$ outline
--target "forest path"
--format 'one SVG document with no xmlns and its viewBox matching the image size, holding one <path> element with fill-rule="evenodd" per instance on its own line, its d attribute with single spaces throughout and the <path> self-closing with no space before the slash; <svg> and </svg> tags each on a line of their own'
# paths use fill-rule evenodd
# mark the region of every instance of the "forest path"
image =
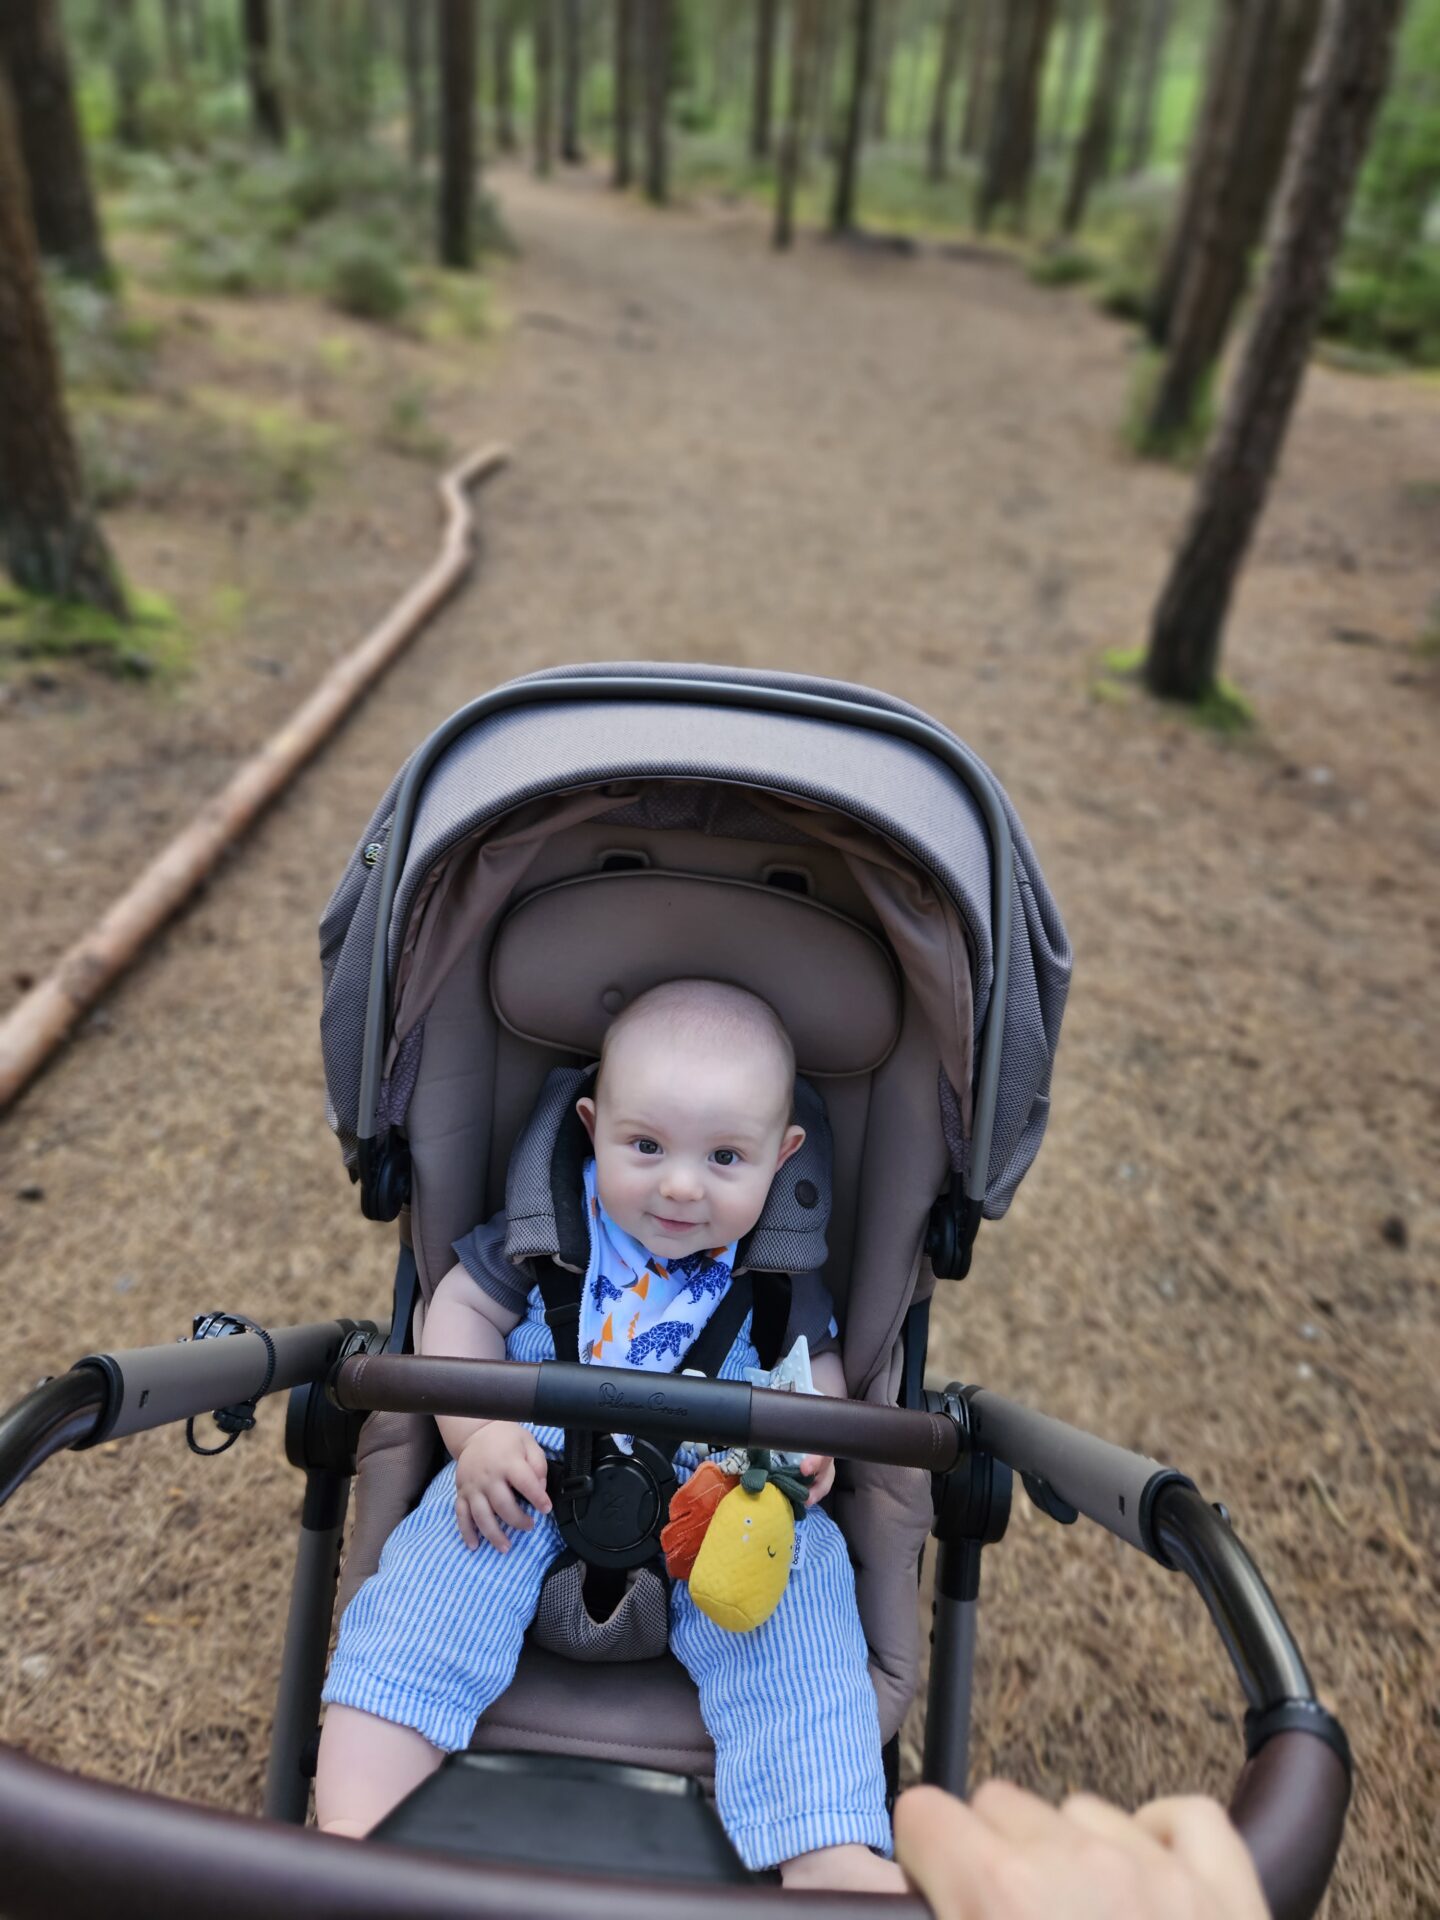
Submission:
<svg viewBox="0 0 1440 1920">
<path fill-rule="evenodd" d="M 203 1305 L 284 1321 L 385 1309 L 392 1239 L 360 1222 L 321 1115 L 314 920 L 394 766 L 448 712 L 501 678 L 565 659 L 661 657 L 789 667 L 873 682 L 930 708 L 989 760 L 1018 804 L 1079 954 L 1046 1148 L 1006 1224 L 984 1230 L 972 1281 L 940 1295 L 932 1370 L 984 1382 L 1181 1465 L 1230 1503 L 1367 1763 L 1336 1915 L 1415 1911 L 1438 1894 L 1419 1814 L 1435 1782 L 1433 1566 L 1440 1473 L 1432 1438 L 1440 1210 L 1432 987 L 1440 841 L 1432 803 L 1436 668 L 1414 654 L 1440 551 L 1440 394 L 1315 371 L 1228 638 L 1227 668 L 1259 708 L 1262 732 L 1233 742 L 1091 688 L 1100 652 L 1138 644 L 1190 487 L 1183 477 L 1133 463 L 1117 447 L 1133 353 L 1127 331 L 1004 267 L 803 245 L 776 260 L 751 209 L 657 216 L 582 179 L 541 187 L 517 172 L 497 182 L 524 256 L 503 278 L 509 337 L 437 375 L 454 444 L 506 438 L 515 462 L 480 499 L 481 559 L 474 579 L 0 1128 L 10 1326 L 4 1392 L 86 1350 L 172 1338 Z M 91 1771 L 237 1806 L 257 1803 L 298 1495 L 275 1410 L 223 1461 L 192 1462 L 173 1432 L 57 1462 L 0 1526 L 0 1573 L 21 1595 L 4 1653 L 0 1736 Z M 988 1572 L 975 1757 L 1051 1792 L 1084 1783 L 1123 1798 L 1195 1784 L 1222 1791 L 1240 1750 L 1236 1688 L 1188 1593 L 1085 1528 L 1063 1537 L 1024 1505 Z M 139 864 L 133 821 L 154 786 L 145 850 L 253 739 L 238 677 L 233 698 L 161 716 L 111 695 L 104 740 L 82 716 L 8 714 L 14 958 L 33 968 L 78 931 Z M 428 496 L 358 468 L 342 482 L 346 543 L 331 508 L 289 533 L 253 601 L 268 651 L 314 667 L 356 636 L 432 549 Z"/>
</svg>

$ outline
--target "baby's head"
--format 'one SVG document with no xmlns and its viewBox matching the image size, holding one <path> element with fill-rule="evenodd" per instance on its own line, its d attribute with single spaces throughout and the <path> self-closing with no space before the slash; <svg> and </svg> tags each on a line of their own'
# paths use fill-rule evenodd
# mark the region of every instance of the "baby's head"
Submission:
<svg viewBox="0 0 1440 1920">
<path fill-rule="evenodd" d="M 795 1065 L 792 1044 L 773 1008 L 755 994 L 719 982 L 687 978 L 667 983 L 638 996 L 611 1024 L 604 1039 L 594 1095 L 576 1103 L 595 1149 L 597 1192 L 611 1219 L 655 1255 L 668 1260 L 735 1242 L 749 1232 L 760 1216 L 775 1172 L 803 1144 L 804 1131 L 791 1120 Z"/>
</svg>

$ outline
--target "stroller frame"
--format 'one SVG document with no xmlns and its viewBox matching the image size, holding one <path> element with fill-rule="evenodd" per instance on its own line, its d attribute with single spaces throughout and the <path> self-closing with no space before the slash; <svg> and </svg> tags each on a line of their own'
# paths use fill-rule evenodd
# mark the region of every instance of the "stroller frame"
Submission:
<svg viewBox="0 0 1440 1920">
<path fill-rule="evenodd" d="M 416 1284 L 414 1255 L 402 1248 L 390 1327 L 344 1319 L 265 1332 L 220 1324 L 223 1337 L 86 1357 L 0 1415 L 0 1505 L 52 1454 L 223 1410 L 245 1417 L 263 1395 L 290 1389 L 286 1454 L 307 1476 L 261 1824 L 87 1781 L 0 1747 L 0 1858 L 6 1862 L 7 1909 L 19 1916 L 87 1911 L 102 1899 L 110 1913 L 152 1916 L 343 1913 L 362 1916 L 569 1915 L 582 1895 L 591 1911 L 644 1920 L 677 1910 L 790 1914 L 788 1898 L 770 1889 L 595 1881 L 286 1831 L 303 1824 L 356 1440 L 364 1412 L 383 1410 L 525 1420 L 604 1432 L 614 1423 L 609 1398 L 630 1376 L 605 1367 L 432 1359 L 405 1352 Z M 901 1407 L 807 1399 L 703 1379 L 670 1378 L 661 1408 L 630 1418 L 635 1431 L 662 1442 L 702 1433 L 715 1442 L 793 1448 L 929 1471 L 938 1549 L 923 1772 L 927 1781 L 964 1793 L 981 1554 L 1006 1531 L 1014 1472 L 1039 1510 L 1064 1525 L 1083 1515 L 1197 1586 L 1244 1689 L 1246 1754 L 1230 1810 L 1255 1859 L 1272 1913 L 1301 1920 L 1319 1905 L 1340 1843 L 1351 1784 L 1350 1752 L 1340 1723 L 1317 1702 L 1307 1668 L 1263 1579 L 1228 1523 L 1183 1474 L 976 1386 L 923 1390 L 928 1301 L 911 1308 L 904 1326 Z M 994 945 L 992 993 L 977 1044 L 971 1160 L 933 1209 L 925 1248 L 938 1277 L 964 1277 L 980 1219 L 996 1099 L 1008 969 L 1012 850 L 1007 820 L 987 771 L 953 736 L 913 713 L 780 687 L 604 672 L 533 679 L 498 688 L 455 714 L 416 752 L 400 784 L 385 854 L 365 1019 L 356 1173 L 367 1218 L 395 1219 L 409 1188 L 404 1136 L 376 1128 L 388 1004 L 387 937 L 390 913 L 425 776 L 448 746 L 477 721 L 522 705 L 609 698 L 750 706 L 889 732 L 938 756 L 974 796 L 990 844 Z M 817 1915 L 850 1905 L 811 1895 Z M 894 1900 L 892 1911 L 923 1912 L 917 1900 Z"/>
</svg>

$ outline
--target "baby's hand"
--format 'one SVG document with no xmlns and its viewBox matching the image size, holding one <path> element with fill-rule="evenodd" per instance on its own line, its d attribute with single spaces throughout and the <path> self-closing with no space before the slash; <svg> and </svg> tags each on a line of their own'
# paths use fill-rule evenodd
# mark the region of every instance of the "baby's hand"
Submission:
<svg viewBox="0 0 1440 1920">
<path fill-rule="evenodd" d="M 533 1435 L 514 1422 L 492 1421 L 475 1433 L 456 1458 L 456 1519 L 467 1547 L 477 1549 L 481 1537 L 502 1553 L 512 1545 L 501 1524 L 523 1531 L 532 1529 L 535 1520 L 519 1505 L 522 1499 L 540 1513 L 550 1512 L 551 1503 L 546 1490 L 546 1457 Z"/>
<path fill-rule="evenodd" d="M 812 1480 L 806 1502 L 807 1508 L 816 1504 L 827 1496 L 831 1490 L 835 1476 L 835 1465 L 833 1457 L 812 1455 L 801 1460 L 800 1472 Z"/>
</svg>

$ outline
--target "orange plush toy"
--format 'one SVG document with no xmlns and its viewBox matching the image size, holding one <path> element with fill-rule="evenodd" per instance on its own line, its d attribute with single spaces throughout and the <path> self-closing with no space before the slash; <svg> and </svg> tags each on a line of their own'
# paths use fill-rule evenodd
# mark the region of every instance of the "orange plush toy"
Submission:
<svg viewBox="0 0 1440 1920">
<path fill-rule="evenodd" d="M 668 1521 L 661 1533 L 660 1542 L 669 1576 L 675 1580 L 688 1580 L 696 1557 L 716 1508 L 737 1484 L 737 1477 L 724 1471 L 718 1462 L 712 1460 L 703 1464 L 671 1498 Z"/>
</svg>

